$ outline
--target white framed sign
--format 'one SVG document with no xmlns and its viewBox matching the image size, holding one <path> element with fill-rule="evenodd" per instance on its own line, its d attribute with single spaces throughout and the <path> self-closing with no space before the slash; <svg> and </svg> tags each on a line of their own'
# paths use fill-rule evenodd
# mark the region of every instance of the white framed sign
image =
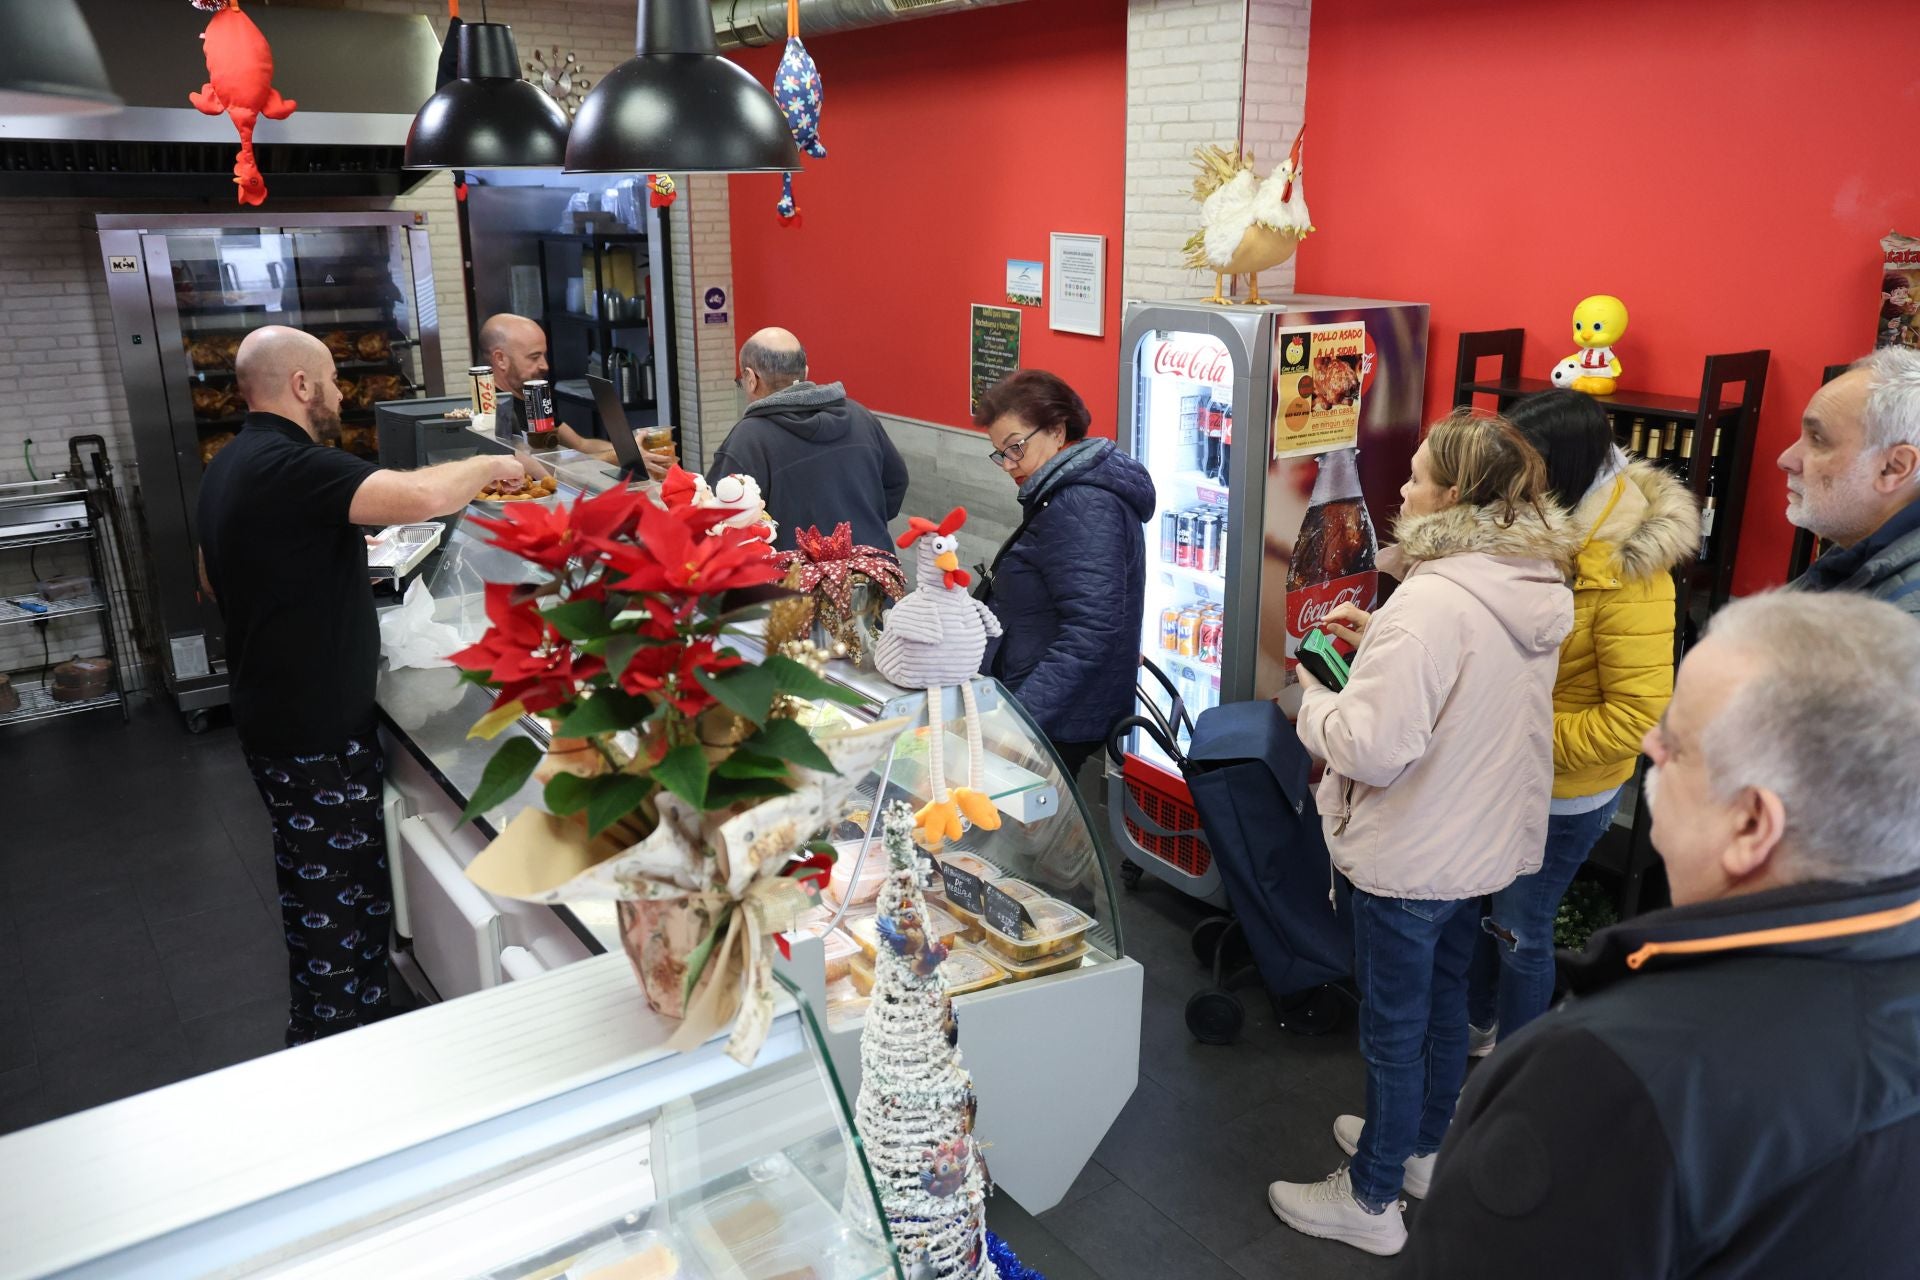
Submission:
<svg viewBox="0 0 1920 1280">
<path fill-rule="evenodd" d="M 1050 276 L 1048 280 L 1049 327 L 1054 330 L 1099 337 L 1104 335 L 1104 300 L 1105 236 L 1053 232 L 1050 237 Z"/>
</svg>

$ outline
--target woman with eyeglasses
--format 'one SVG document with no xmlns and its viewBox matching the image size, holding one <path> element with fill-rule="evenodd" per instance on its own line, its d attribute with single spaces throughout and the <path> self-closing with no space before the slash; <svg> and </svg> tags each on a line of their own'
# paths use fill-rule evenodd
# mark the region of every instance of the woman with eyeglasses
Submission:
<svg viewBox="0 0 1920 1280">
<path fill-rule="evenodd" d="M 974 420 L 992 440 L 990 458 L 1018 487 L 1023 520 L 985 573 L 986 597 L 1005 631 L 982 668 L 1006 684 L 1053 745 L 1071 777 L 1103 745 L 1111 726 L 1133 708 L 1146 567 L 1144 527 L 1157 505 L 1154 484 L 1146 468 L 1107 439 L 1089 437 L 1090 414 L 1080 396 L 1059 377 L 1040 370 L 1022 370 L 1006 377 L 983 396 Z"/>
</svg>

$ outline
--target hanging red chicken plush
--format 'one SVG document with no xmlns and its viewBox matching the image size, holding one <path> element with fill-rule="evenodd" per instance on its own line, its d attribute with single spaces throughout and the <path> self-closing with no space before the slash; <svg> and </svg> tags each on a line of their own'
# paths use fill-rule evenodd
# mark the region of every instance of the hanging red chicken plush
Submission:
<svg viewBox="0 0 1920 1280">
<path fill-rule="evenodd" d="M 296 111 L 296 101 L 283 98 L 273 86 L 273 56 L 268 41 L 255 24 L 239 10 L 239 0 L 191 0 L 196 7 L 214 13 L 202 37 L 209 80 L 199 91 L 188 95 L 193 106 L 207 115 L 228 114 L 242 142 L 233 170 L 239 203 L 256 206 L 264 203 L 268 193 L 254 155 L 253 138 L 257 118 L 284 119 Z"/>
</svg>

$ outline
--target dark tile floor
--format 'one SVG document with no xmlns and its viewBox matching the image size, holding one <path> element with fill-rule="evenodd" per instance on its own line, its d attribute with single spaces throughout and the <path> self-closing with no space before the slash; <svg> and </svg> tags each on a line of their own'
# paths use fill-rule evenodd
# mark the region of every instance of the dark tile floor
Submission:
<svg viewBox="0 0 1920 1280">
<path fill-rule="evenodd" d="M 284 1020 L 284 963 L 266 823 L 230 728 L 190 736 L 165 706 L 141 700 L 130 726 L 102 713 L 0 732 L 0 1088 L 0 1133 L 17 1129 L 278 1049 Z M 1210 982 L 1191 954 L 1187 934 L 1206 909 L 1149 879 L 1123 906 L 1127 948 L 1146 968 L 1141 1077 L 1136 1093 L 1063 1204 L 1035 1217 L 1000 1195 L 990 1205 L 989 1224 L 1052 1280 L 1201 1280 L 1288 1276 L 1326 1278 L 1384 1274 L 1389 1262 L 1296 1234 L 1274 1220 L 1264 1197 L 1269 1180 L 1321 1178 L 1342 1158 L 1329 1133 L 1334 1115 L 1362 1107 L 1364 1077 L 1350 1027 L 1315 1039 L 1280 1030 L 1263 995 L 1245 991 L 1248 1019 L 1240 1044 L 1215 1048 L 1194 1043 L 1183 1024 L 1184 1002 Z"/>
</svg>

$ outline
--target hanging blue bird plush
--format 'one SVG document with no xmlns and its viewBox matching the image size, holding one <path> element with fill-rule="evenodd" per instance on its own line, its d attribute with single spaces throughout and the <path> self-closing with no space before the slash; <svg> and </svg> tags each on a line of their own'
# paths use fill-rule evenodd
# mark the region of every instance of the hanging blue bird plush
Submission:
<svg viewBox="0 0 1920 1280">
<path fill-rule="evenodd" d="M 789 34 L 784 53 L 775 75 L 774 96 L 785 116 L 797 145 L 812 158 L 826 158 L 827 152 L 818 135 L 823 99 L 823 87 L 816 65 L 802 43 L 798 31 L 798 0 L 788 0 L 787 29 Z M 791 219 L 797 214 L 793 194 L 793 177 L 791 173 L 783 175 L 783 195 L 777 207 L 780 218 Z"/>
</svg>

